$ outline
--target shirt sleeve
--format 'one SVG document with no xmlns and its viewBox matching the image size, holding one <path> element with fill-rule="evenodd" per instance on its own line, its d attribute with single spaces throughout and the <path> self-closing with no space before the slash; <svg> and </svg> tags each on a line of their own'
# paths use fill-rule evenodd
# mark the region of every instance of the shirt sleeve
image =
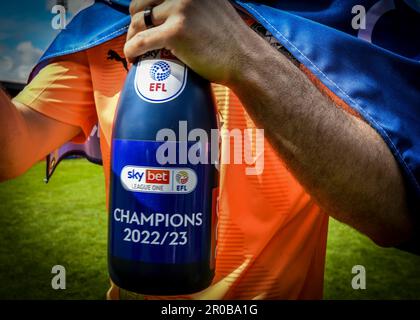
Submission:
<svg viewBox="0 0 420 320">
<path fill-rule="evenodd" d="M 81 133 L 73 139 L 73 142 L 82 143 L 88 138 L 94 126 L 97 122 L 97 117 L 94 99 L 90 70 L 87 60 L 84 57 L 85 53 L 81 52 L 76 54 L 64 57 L 60 60 L 53 61 L 44 67 L 21 92 L 12 100 L 23 104 L 44 115 L 64 123 L 79 127 L 82 129 Z"/>
</svg>

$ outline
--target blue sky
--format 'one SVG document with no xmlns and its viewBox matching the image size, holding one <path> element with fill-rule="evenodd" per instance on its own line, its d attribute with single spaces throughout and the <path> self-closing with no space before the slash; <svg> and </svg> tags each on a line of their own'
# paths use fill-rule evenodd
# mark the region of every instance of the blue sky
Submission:
<svg viewBox="0 0 420 320">
<path fill-rule="evenodd" d="M 59 32 L 51 27 L 51 22 L 54 16 L 51 12 L 51 8 L 55 4 L 55 0 L 30 0 L 10 1 L 0 0 L 0 80 L 4 80 L 18 82 L 26 82 L 28 74 L 37 61 L 54 37 Z M 83 6 L 87 5 L 92 1 L 88 0 L 70 0 L 67 15 L 68 22 L 74 14 Z"/>
</svg>

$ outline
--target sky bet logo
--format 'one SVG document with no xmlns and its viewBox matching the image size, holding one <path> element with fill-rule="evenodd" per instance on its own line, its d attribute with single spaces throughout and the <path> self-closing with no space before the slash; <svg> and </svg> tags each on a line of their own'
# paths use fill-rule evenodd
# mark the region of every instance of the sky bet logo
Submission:
<svg viewBox="0 0 420 320">
<path fill-rule="evenodd" d="M 145 174 L 146 176 L 146 183 L 155 184 L 169 184 L 170 171 L 166 170 L 149 170 L 143 171 L 141 172 L 135 169 L 133 169 L 129 171 L 128 170 L 127 177 L 129 180 L 135 180 L 141 183 L 144 176 Z"/>
<path fill-rule="evenodd" d="M 194 191 L 197 185 L 198 179 L 197 175 L 193 169 L 184 167 L 185 168 L 171 168 L 149 167 L 141 167 L 128 165 L 121 169 L 120 177 L 123 188 L 132 192 L 154 193 L 179 194 L 186 194 Z"/>
<path fill-rule="evenodd" d="M 169 182 L 170 172 L 167 170 L 146 170 L 146 181 L 147 183 L 158 184 L 169 184 Z"/>
<path fill-rule="evenodd" d="M 141 173 L 137 171 L 134 169 L 128 172 L 128 179 L 133 180 L 133 179 L 139 181 L 137 182 L 141 182 L 142 179 L 144 175 L 144 172 Z"/>
</svg>

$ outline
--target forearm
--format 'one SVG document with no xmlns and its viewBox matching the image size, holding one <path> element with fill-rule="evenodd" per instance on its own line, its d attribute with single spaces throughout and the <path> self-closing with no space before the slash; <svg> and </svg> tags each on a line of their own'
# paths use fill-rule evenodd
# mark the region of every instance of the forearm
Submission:
<svg viewBox="0 0 420 320">
<path fill-rule="evenodd" d="M 0 89 L 0 171 L 0 181 L 9 179 L 21 174 L 25 167 L 25 162 L 27 158 L 23 153 L 24 147 L 23 142 L 24 142 L 29 140 L 29 134 L 24 117 L 20 111 L 12 102 L 8 95 Z"/>
<path fill-rule="evenodd" d="M 46 116 L 18 102 L 13 103 L 9 97 L 0 89 L 0 182 L 6 180 L 14 178 L 22 174 L 38 161 L 45 157 L 47 154 L 75 136 L 82 130 L 78 127 L 67 124 Z"/>
<path fill-rule="evenodd" d="M 371 237 L 376 242 L 385 245 L 395 244 L 404 240 L 412 232 L 403 179 L 395 159 L 382 139 L 369 125 L 344 111 L 336 108 L 332 102 L 320 92 L 302 72 L 286 58 L 270 47 L 262 40 L 256 37 L 252 41 L 254 50 L 246 52 L 247 66 L 237 73 L 236 79 L 232 79 L 231 86 L 259 127 L 265 128 L 266 136 L 292 172 L 306 189 L 330 215 L 352 226 Z"/>
</svg>

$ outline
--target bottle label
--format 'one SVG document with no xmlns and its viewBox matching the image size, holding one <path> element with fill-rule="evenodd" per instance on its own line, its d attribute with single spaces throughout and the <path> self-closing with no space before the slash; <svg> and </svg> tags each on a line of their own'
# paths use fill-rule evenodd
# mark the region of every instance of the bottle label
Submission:
<svg viewBox="0 0 420 320">
<path fill-rule="evenodd" d="M 155 193 L 168 194 L 172 193 L 177 194 L 184 194 L 192 192 L 195 190 L 197 183 L 197 177 L 194 170 L 187 168 L 174 168 L 148 167 L 141 167 L 128 165 L 121 170 L 120 179 L 122 185 L 127 191 L 149 193 Z"/>
<path fill-rule="evenodd" d="M 163 143 L 172 143 L 176 149 L 180 142 L 165 142 L 124 140 L 114 139 L 112 153 L 112 170 L 110 216 L 110 246 L 111 254 L 120 258 L 151 263 L 189 263 L 210 260 L 214 259 L 212 244 L 214 240 L 212 236 L 215 220 L 215 204 L 213 200 L 214 174 L 214 168 L 211 164 L 161 165 L 156 161 L 156 152 Z"/>
<path fill-rule="evenodd" d="M 178 60 L 149 58 L 143 58 L 136 66 L 136 72 L 134 84 L 136 93 L 138 94 L 140 98 L 147 102 L 154 103 L 164 103 L 175 99 L 182 93 L 185 88 L 187 80 L 187 75 L 188 71 L 186 66 Z"/>
</svg>

